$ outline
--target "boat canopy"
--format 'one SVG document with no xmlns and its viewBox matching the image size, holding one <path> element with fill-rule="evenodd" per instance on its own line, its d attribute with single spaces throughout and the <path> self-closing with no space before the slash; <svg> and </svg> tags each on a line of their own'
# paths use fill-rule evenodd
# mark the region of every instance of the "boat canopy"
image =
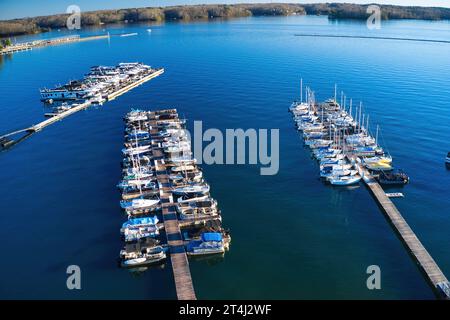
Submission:
<svg viewBox="0 0 450 320">
<path fill-rule="evenodd" d="M 206 242 L 207 241 L 218 241 L 216 242 L 222 241 L 222 235 L 221 233 L 213 232 L 207 232 L 202 234 L 202 240 Z"/>
<path fill-rule="evenodd" d="M 193 249 L 199 246 L 202 242 L 202 241 L 197 240 L 193 240 L 186 245 L 186 250 L 189 252 L 193 251 Z"/>
</svg>

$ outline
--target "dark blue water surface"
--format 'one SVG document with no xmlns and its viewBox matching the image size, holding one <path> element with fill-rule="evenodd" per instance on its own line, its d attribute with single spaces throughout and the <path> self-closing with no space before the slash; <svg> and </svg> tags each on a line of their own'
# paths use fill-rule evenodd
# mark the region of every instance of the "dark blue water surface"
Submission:
<svg viewBox="0 0 450 320">
<path fill-rule="evenodd" d="M 224 225 L 232 229 L 232 248 L 221 261 L 191 261 L 191 270 L 198 298 L 379 299 L 428 299 L 434 297 L 432 291 L 364 186 L 352 190 L 327 187 L 318 180 L 318 168 L 302 145 L 286 107 L 299 95 L 299 77 L 315 89 L 318 100 L 332 96 L 334 82 L 358 103 L 361 99 L 371 120 L 371 129 L 380 124 L 383 144 L 393 156 L 396 164 L 410 174 L 411 183 L 403 189 L 406 198 L 394 200 L 401 212 L 445 273 L 450 276 L 450 199 L 448 192 L 450 173 L 444 166 L 445 155 L 450 149 L 450 45 L 445 43 L 339 38 L 310 38 L 293 36 L 298 33 L 384 36 L 450 40 L 450 23 L 417 21 L 383 22 L 381 30 L 369 31 L 364 23 L 328 21 L 327 17 L 290 17 L 286 18 L 251 18 L 205 23 L 154 25 L 150 34 L 145 25 L 106 27 L 112 33 L 135 32 L 139 35 L 42 48 L 0 59 L 0 133 L 34 124 L 43 119 L 44 108 L 39 101 L 38 89 L 80 78 L 92 65 L 112 65 L 126 61 L 139 61 L 166 69 L 165 74 L 100 107 L 83 111 L 49 127 L 0 156 L 1 179 L 0 190 L 0 249 L 2 256 L 0 267 L 0 298 L 82 298 L 171 299 L 176 297 L 170 265 L 150 270 L 138 275 L 118 268 L 116 262 L 122 244 L 118 229 L 125 218 L 118 205 L 119 195 L 114 185 L 119 181 L 123 127 L 122 116 L 133 107 L 149 109 L 175 107 L 190 120 L 203 120 L 203 128 L 280 128 L 280 172 L 274 176 L 260 176 L 258 166 L 218 165 L 204 166 L 204 171 L 222 211 Z M 82 272 L 82 290 L 74 292 L 66 289 L 66 267 L 72 264 L 80 265 Z M 381 266 L 382 290 L 369 291 L 366 286 L 366 267 L 373 264 Z M 81 30 L 81 35 L 101 33 L 102 29 Z M 64 35 L 57 31 L 35 37 L 51 37 Z"/>
</svg>

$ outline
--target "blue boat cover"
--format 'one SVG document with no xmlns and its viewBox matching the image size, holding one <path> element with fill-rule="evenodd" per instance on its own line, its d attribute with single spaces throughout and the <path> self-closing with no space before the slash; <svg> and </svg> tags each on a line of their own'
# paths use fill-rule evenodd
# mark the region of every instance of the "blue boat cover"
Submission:
<svg viewBox="0 0 450 320">
<path fill-rule="evenodd" d="M 189 242 L 186 246 L 186 250 L 189 252 L 193 251 L 194 248 L 199 246 L 202 242 L 202 241 L 197 240 L 193 240 Z"/>
<path fill-rule="evenodd" d="M 205 241 L 222 241 L 222 237 L 221 233 L 207 232 L 202 234 L 202 240 Z"/>
<path fill-rule="evenodd" d="M 138 218 L 130 219 L 127 221 L 123 223 L 122 227 L 125 227 L 133 225 L 146 224 L 151 224 L 156 225 L 158 222 L 159 221 L 157 217 L 155 215 L 154 217 L 150 217 Z"/>
</svg>

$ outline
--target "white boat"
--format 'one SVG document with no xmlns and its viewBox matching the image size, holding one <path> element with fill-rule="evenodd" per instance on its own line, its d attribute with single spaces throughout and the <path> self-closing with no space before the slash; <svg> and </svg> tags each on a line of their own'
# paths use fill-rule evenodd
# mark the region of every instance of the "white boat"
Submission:
<svg viewBox="0 0 450 320">
<path fill-rule="evenodd" d="M 156 184 L 151 180 L 153 179 L 131 179 L 129 180 L 125 180 L 121 181 L 118 185 L 118 188 L 122 189 L 126 189 L 130 187 L 145 187 L 149 188 L 153 187 L 156 188 Z"/>
<path fill-rule="evenodd" d="M 448 152 L 445 162 L 448 164 L 450 164 L 450 152 Z"/>
<path fill-rule="evenodd" d="M 359 172 L 356 170 L 335 170 L 332 175 L 326 176 L 325 177 L 328 181 L 331 179 L 341 177 L 353 177 L 357 176 Z"/>
<path fill-rule="evenodd" d="M 194 202 L 203 201 L 209 198 L 209 196 L 207 195 L 202 195 L 204 196 L 192 197 L 194 198 L 184 197 L 179 197 L 177 200 L 178 203 L 180 204 Z"/>
<path fill-rule="evenodd" d="M 164 148 L 164 151 L 168 153 L 183 153 L 185 151 L 189 151 L 190 149 L 190 145 L 186 145 L 182 146 L 172 146 Z"/>
<path fill-rule="evenodd" d="M 183 165 L 179 166 L 176 166 L 171 168 L 171 171 L 175 173 L 187 171 L 193 171 L 195 168 L 195 166 L 191 165 Z"/>
<path fill-rule="evenodd" d="M 128 211 L 131 210 L 155 209 L 160 204 L 160 200 L 147 199 L 143 199 L 137 198 L 139 199 L 126 200 L 122 200 L 120 203 L 122 208 Z"/>
<path fill-rule="evenodd" d="M 131 227 L 124 228 L 122 233 L 123 233 L 125 241 L 127 242 L 131 242 L 146 238 L 153 238 L 159 235 L 159 230 L 157 226 L 155 225 L 156 226 L 139 227 L 135 228 L 133 227 L 129 228 Z"/>
<path fill-rule="evenodd" d="M 390 156 L 376 156 L 372 157 L 364 158 L 364 162 L 367 163 L 374 163 L 381 162 L 389 164 L 392 163 L 392 157 Z"/>
<path fill-rule="evenodd" d="M 122 267 L 127 267 L 125 268 L 147 265 L 157 263 L 165 259 L 166 259 L 166 255 L 164 251 L 159 251 L 161 252 L 153 253 L 136 253 L 135 255 L 129 254 L 129 257 L 125 258 L 121 263 Z"/>
<path fill-rule="evenodd" d="M 149 145 L 145 145 L 147 146 L 140 146 L 131 148 L 123 149 L 122 148 L 122 153 L 125 155 L 137 155 L 143 153 L 148 152 L 151 150 L 151 146 Z"/>
<path fill-rule="evenodd" d="M 353 176 L 346 176 L 329 178 L 328 180 L 332 185 L 336 185 L 345 186 L 354 184 L 359 183 L 360 179 L 361 181 L 361 176 L 357 175 Z"/>
<path fill-rule="evenodd" d="M 132 174 L 126 175 L 123 178 L 124 181 L 133 180 L 137 180 L 141 179 L 148 180 L 153 176 L 153 173 L 151 172 L 137 172 Z"/>
<path fill-rule="evenodd" d="M 221 233 L 212 232 L 208 232 L 201 235 L 201 240 L 194 240 L 189 243 L 186 247 L 188 255 L 193 256 L 203 255 L 220 254 L 224 254 L 225 250 L 224 244 Z"/>
<path fill-rule="evenodd" d="M 188 172 L 175 174 L 171 174 L 169 175 L 169 179 L 173 181 L 186 180 L 186 179 L 190 181 L 201 181 L 203 176 L 203 173 L 200 171 L 194 172 L 196 171 L 192 172 Z"/>
<path fill-rule="evenodd" d="M 190 185 L 173 189 L 172 192 L 172 193 L 176 195 L 191 194 L 203 194 L 208 193 L 210 189 L 209 185 L 205 184 L 206 185 Z"/>
<path fill-rule="evenodd" d="M 168 159 L 171 161 L 169 162 L 171 162 L 178 166 L 182 165 L 186 166 L 187 165 L 192 165 L 196 164 L 197 160 L 196 159 L 191 157 L 192 156 L 188 156 L 184 157 L 177 157 Z"/>
<path fill-rule="evenodd" d="M 341 177 L 350 175 L 352 173 L 351 170 L 347 169 L 334 169 L 336 170 L 331 170 L 329 171 L 325 170 L 321 170 L 320 175 L 320 177 L 325 178 L 333 178 L 337 176 Z"/>
<path fill-rule="evenodd" d="M 189 141 L 177 141 L 169 140 L 165 142 L 162 145 L 163 148 L 176 147 L 186 147 L 190 148 L 190 146 L 191 146 Z"/>
<path fill-rule="evenodd" d="M 40 91 L 41 101 L 48 101 L 50 100 L 57 101 L 74 100 L 81 99 L 86 96 L 88 92 L 85 87 L 74 83 L 75 82 L 71 82 L 67 85 L 58 87 L 54 89 L 41 89 Z"/>
<path fill-rule="evenodd" d="M 332 164 L 326 165 L 328 164 L 322 164 L 324 165 L 320 165 L 320 170 L 324 170 L 326 168 L 331 168 L 331 170 L 344 169 L 350 169 L 354 166 L 351 164 Z"/>
<path fill-rule="evenodd" d="M 301 110 L 306 110 L 310 107 L 309 106 L 306 102 L 302 102 L 294 101 L 291 105 L 289 109 L 292 113 L 293 112 Z"/>
</svg>

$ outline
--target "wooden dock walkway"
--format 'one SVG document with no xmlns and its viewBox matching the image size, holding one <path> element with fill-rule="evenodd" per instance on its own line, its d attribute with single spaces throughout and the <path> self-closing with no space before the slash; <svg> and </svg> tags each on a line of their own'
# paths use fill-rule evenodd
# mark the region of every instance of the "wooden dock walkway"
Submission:
<svg viewBox="0 0 450 320">
<path fill-rule="evenodd" d="M 159 149 L 158 144 L 159 137 L 155 137 L 156 129 L 151 132 L 152 142 L 152 150 L 155 168 L 156 176 L 158 182 L 160 193 L 160 199 L 162 207 L 162 213 L 167 242 L 169 247 L 174 279 L 178 300 L 196 300 L 196 297 L 190 271 L 189 264 L 179 223 L 172 195 L 172 186 L 167 172 L 167 168 L 164 162 L 164 157 L 163 152 Z M 158 126 L 156 121 L 152 121 L 152 127 Z"/>
<path fill-rule="evenodd" d="M 386 194 L 378 182 L 373 177 L 366 168 L 365 168 L 359 163 L 357 163 L 358 169 L 365 183 L 371 191 L 374 197 L 383 210 L 390 222 L 392 224 L 406 246 L 409 252 L 414 258 L 425 275 L 428 281 L 442 298 L 449 299 L 450 297 L 450 283 L 432 257 L 425 248 L 396 207 Z"/>
<path fill-rule="evenodd" d="M 82 42 L 94 40 L 105 39 L 110 39 L 109 33 L 104 35 L 88 36 L 84 37 L 76 36 L 72 36 L 57 38 L 36 40 L 24 43 L 15 44 L 7 47 L 0 50 L 0 55 L 4 55 L 11 54 L 18 52 L 31 50 L 34 48 L 64 44 L 78 42 Z"/>
</svg>

